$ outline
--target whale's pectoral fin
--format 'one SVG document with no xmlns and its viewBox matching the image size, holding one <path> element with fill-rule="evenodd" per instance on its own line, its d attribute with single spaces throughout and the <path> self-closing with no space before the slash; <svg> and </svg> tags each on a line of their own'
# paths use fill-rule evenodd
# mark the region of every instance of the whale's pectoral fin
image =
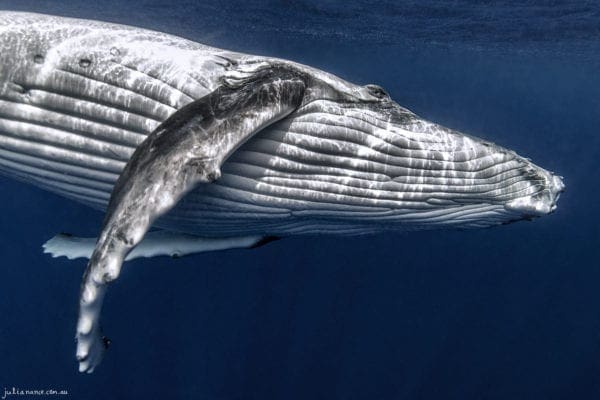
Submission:
<svg viewBox="0 0 600 400">
<path fill-rule="evenodd" d="M 99 326 L 99 316 L 106 285 L 118 277 L 123 260 L 140 241 L 157 218 L 172 209 L 183 196 L 198 184 L 212 182 L 220 177 L 220 167 L 233 151 L 259 130 L 288 115 L 300 105 L 303 99 L 307 80 L 303 75 L 289 68 L 277 66 L 261 69 L 234 84 L 226 82 L 212 93 L 180 109 L 158 127 L 136 150 L 122 172 L 112 192 L 102 230 L 84 275 L 81 291 L 79 319 L 77 326 L 77 357 L 80 371 L 91 372 L 100 363 L 106 344 Z"/>
<path fill-rule="evenodd" d="M 175 258 L 197 253 L 242 248 L 254 248 L 274 239 L 273 237 L 257 235 L 251 236 L 224 238 L 206 238 L 180 233 L 160 230 L 147 233 L 144 238 L 126 257 L 125 261 L 141 258 L 146 258 L 162 256 L 169 256 Z M 44 252 L 54 257 L 66 257 L 70 260 L 80 258 L 90 259 L 98 239 L 93 237 L 80 237 L 61 233 L 48 240 L 43 246 Z"/>
</svg>

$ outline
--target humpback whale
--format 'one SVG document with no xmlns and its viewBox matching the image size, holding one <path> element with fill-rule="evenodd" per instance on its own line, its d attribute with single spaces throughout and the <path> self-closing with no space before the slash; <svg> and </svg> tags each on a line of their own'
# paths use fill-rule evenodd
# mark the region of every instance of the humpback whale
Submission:
<svg viewBox="0 0 600 400">
<path fill-rule="evenodd" d="M 376 85 L 356 85 L 325 72 L 292 61 L 226 51 L 167 34 L 129 26 L 37 14 L 0 11 L 0 173 L 107 212 L 97 239 L 59 235 L 45 243 L 45 250 L 55 256 L 89 258 L 81 288 L 76 354 L 81 372 L 91 372 L 98 366 L 109 343 L 99 326 L 100 311 L 108 283 L 118 278 L 124 259 L 162 255 L 177 256 L 205 251 L 261 245 L 271 239 L 303 234 L 355 235 L 416 229 L 489 227 L 552 213 L 564 186 L 561 178 L 502 146 L 429 122 L 393 101 L 383 88 Z"/>
</svg>

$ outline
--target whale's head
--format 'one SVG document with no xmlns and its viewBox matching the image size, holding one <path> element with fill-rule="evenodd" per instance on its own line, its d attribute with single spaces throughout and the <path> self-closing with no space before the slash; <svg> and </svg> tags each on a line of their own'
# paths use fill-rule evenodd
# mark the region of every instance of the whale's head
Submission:
<svg viewBox="0 0 600 400">
<path fill-rule="evenodd" d="M 361 87 L 361 99 L 352 101 L 342 101 L 338 99 L 315 99 L 300 108 L 286 124 L 287 137 L 283 141 L 302 149 L 305 164 L 322 166 L 315 183 L 307 184 L 306 189 L 319 189 L 324 192 L 320 196 L 325 208 L 332 205 L 339 210 L 357 210 L 353 217 L 355 221 L 372 221 L 391 228 L 420 229 L 432 227 L 454 227 L 463 228 L 492 226 L 525 219 L 530 220 L 553 212 L 564 186 L 560 177 L 538 166 L 515 152 L 488 141 L 428 121 L 400 106 L 380 87 L 373 85 Z"/>
</svg>

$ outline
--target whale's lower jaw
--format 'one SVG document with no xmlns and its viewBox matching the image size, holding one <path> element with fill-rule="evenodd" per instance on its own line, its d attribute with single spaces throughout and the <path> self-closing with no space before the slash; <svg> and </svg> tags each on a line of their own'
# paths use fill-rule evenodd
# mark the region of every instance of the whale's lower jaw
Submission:
<svg viewBox="0 0 600 400">
<path fill-rule="evenodd" d="M 374 205 L 353 205 L 297 199 L 291 194 L 285 198 L 285 188 L 275 195 L 266 195 L 258 189 L 262 184 L 260 178 L 242 172 L 256 170 L 256 165 L 232 162 L 224 166 L 225 172 L 220 181 L 194 191 L 172 212 L 158 221 L 157 226 L 172 230 L 208 237 L 233 237 L 252 234 L 283 236 L 306 234 L 360 235 L 388 231 L 405 231 L 442 228 L 478 228 L 496 225 L 521 218 L 521 213 L 497 204 L 462 204 L 440 208 L 433 208 L 425 203 L 422 208 L 415 206 L 405 209 Z M 62 171 L 69 169 L 71 174 L 77 170 L 74 166 L 57 162 L 47 163 L 43 158 L 0 149 L 0 173 L 8 177 L 26 182 L 99 210 L 105 210 L 112 186 L 95 177 L 92 171 L 88 171 L 88 177 L 68 175 Z M 278 184 L 277 179 L 271 179 L 272 184 Z M 97 172 L 100 177 L 105 173 Z"/>
<path fill-rule="evenodd" d="M 187 232 L 206 237 L 238 237 L 249 234 L 281 237 L 301 235 L 337 235 L 350 236 L 375 234 L 385 232 L 399 232 L 438 229 L 463 229 L 484 228 L 524 219 L 520 213 L 509 211 L 499 205 L 482 204 L 469 206 L 458 206 L 432 212 L 422 212 L 418 213 L 408 210 L 401 211 L 393 210 L 377 212 L 356 212 L 345 218 L 341 217 L 334 212 L 323 212 L 318 216 L 314 214 L 308 215 L 301 212 L 291 212 L 286 215 L 267 218 L 263 214 L 255 216 L 232 218 L 231 214 L 197 213 L 198 217 L 205 217 L 208 224 L 204 226 L 184 221 L 175 222 L 171 217 L 160 222 L 156 225 L 171 230 Z"/>
<path fill-rule="evenodd" d="M 286 236 L 304 234 L 360 235 L 378 232 L 443 228 L 482 228 L 546 214 L 554 209 L 558 191 L 562 190 L 560 179 L 508 151 L 495 152 L 496 145 L 482 146 L 475 157 L 467 156 L 470 137 L 462 138 L 449 131 L 436 132 L 437 126 L 423 121 L 417 131 L 401 130 L 391 132 L 358 120 L 366 117 L 364 113 L 344 115 L 346 126 L 335 125 L 342 108 L 329 104 L 312 104 L 312 108 L 259 133 L 236 152 L 223 166 L 223 176 L 216 182 L 200 186 L 181 201 L 179 205 L 156 224 L 160 227 L 207 237 L 231 237 L 251 235 Z M 95 151 L 93 142 L 81 137 L 80 149 L 64 149 L 56 133 L 32 121 L 13 122 L 0 114 L 0 172 L 101 210 L 105 209 L 118 174 L 135 146 L 121 144 L 117 147 L 124 155 L 119 158 Z M 38 140 L 25 140 L 17 134 L 22 131 L 38 132 Z M 445 148 L 449 140 L 463 141 L 451 155 Z M 439 147 L 439 152 L 422 150 L 417 138 L 424 140 L 429 148 Z M 540 176 L 540 182 L 532 185 L 529 176 L 532 172 Z M 553 187 L 555 192 L 549 193 L 547 187 Z"/>
</svg>

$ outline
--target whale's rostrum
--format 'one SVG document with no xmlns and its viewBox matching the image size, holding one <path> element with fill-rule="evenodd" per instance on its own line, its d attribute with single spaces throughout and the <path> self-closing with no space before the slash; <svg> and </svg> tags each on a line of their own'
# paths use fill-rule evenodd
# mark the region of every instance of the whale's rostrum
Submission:
<svg viewBox="0 0 600 400">
<path fill-rule="evenodd" d="M 415 229 L 488 227 L 552 213 L 564 187 L 561 178 L 503 147 L 424 120 L 396 103 L 377 85 L 357 86 L 325 72 L 285 60 L 229 52 L 153 31 L 119 25 L 25 13 L 0 12 L 0 172 L 107 212 L 84 277 L 77 330 L 80 370 L 90 372 L 99 364 L 107 340 L 103 339 L 98 319 L 106 285 L 119 275 L 121 264 L 152 226 L 164 231 L 150 233 L 148 241 L 164 249 L 150 249 L 142 243 L 138 255 L 178 254 L 178 245 L 190 252 L 231 247 L 253 247 L 263 238 L 307 234 L 349 235 Z M 90 255 L 93 241 L 70 240 L 63 236 L 47 243 L 46 249 L 56 255 Z"/>
</svg>

